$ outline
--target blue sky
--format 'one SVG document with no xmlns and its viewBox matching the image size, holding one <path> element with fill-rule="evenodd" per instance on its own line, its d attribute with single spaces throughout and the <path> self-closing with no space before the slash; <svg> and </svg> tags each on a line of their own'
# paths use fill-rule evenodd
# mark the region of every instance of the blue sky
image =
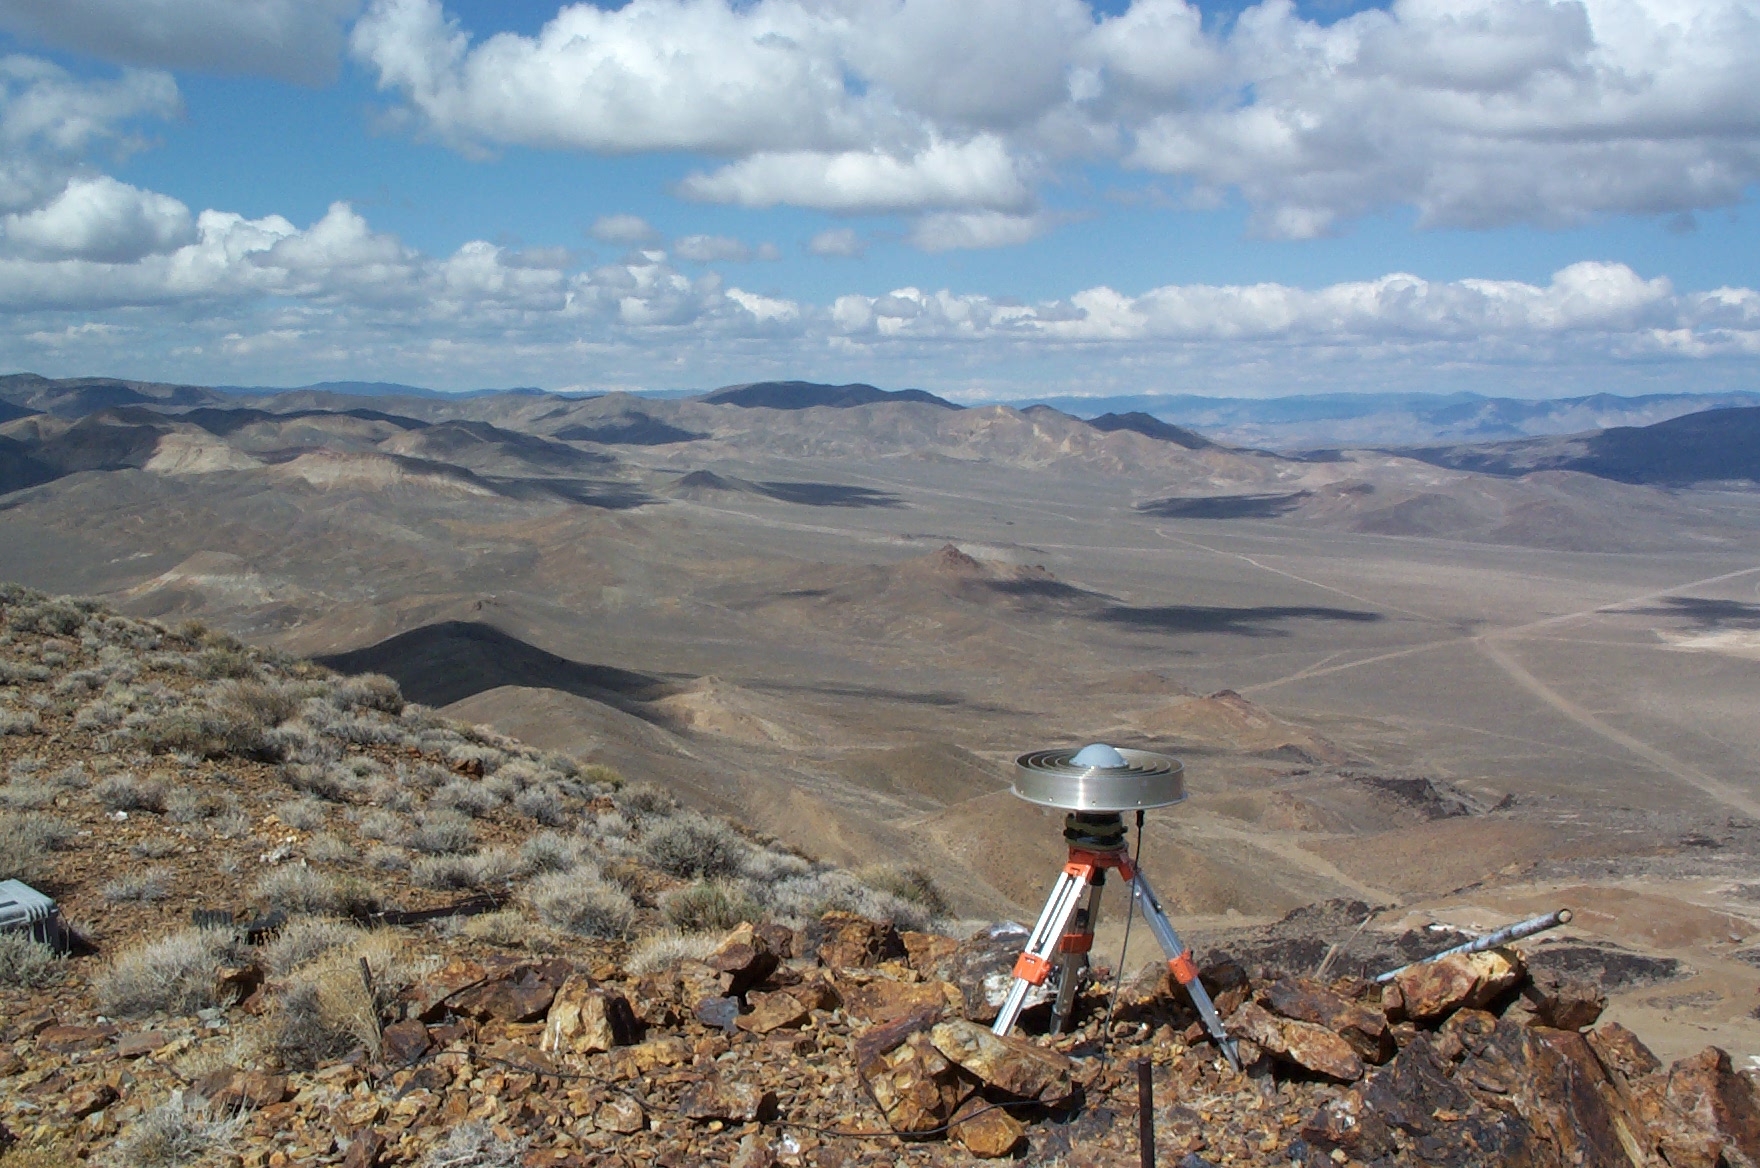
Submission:
<svg viewBox="0 0 1760 1168">
<path fill-rule="evenodd" d="M 1754 189 L 1760 178 L 1760 16 L 1747 0 L 1418 0 L 1365 11 L 1327 3 L 1189 8 L 1180 0 L 761 0 L 640 0 L 615 8 L 395 0 L 0 0 L 0 367 L 266 385 L 334 378 L 392 379 L 439 387 L 674 388 L 783 376 L 921 386 L 971 400 L 1059 393 L 1473 389 L 1531 395 L 1756 387 L 1760 336 Z"/>
</svg>

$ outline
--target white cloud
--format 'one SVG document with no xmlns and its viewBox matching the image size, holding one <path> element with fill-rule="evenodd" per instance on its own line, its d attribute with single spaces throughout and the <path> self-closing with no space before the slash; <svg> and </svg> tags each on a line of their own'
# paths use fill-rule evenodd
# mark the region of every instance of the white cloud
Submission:
<svg viewBox="0 0 1760 1168">
<path fill-rule="evenodd" d="M 659 234 L 646 220 L 632 214 L 616 214 L 598 218 L 590 228 L 588 232 L 591 237 L 602 242 L 632 246 L 650 242 L 658 238 Z"/>
<path fill-rule="evenodd" d="M 867 244 L 854 229 L 845 227 L 829 229 L 817 233 L 808 241 L 807 249 L 810 254 L 826 257 L 856 258 L 865 254 Z"/>
<path fill-rule="evenodd" d="M 220 73 L 256 73 L 302 83 L 318 83 L 335 77 L 341 53 L 344 22 L 359 10 L 362 0 L 6 0 L 0 7 L 0 28 L 60 47 L 123 63 Z"/>
<path fill-rule="evenodd" d="M 981 135 L 966 142 L 932 141 L 916 153 L 900 156 L 881 150 L 823 153 L 807 151 L 756 154 L 706 174 L 689 175 L 679 186 L 680 193 L 694 199 L 759 207 L 787 204 L 845 213 L 894 211 L 939 207 L 975 207 L 1015 211 L 1029 206 L 1032 196 L 1018 163 L 1000 137 Z"/>
<path fill-rule="evenodd" d="M 1019 245 L 1042 236 L 1055 222 L 1054 216 L 1043 213 L 1015 215 L 991 211 L 974 212 L 942 212 L 924 216 L 914 224 L 907 238 L 910 243 L 922 250 L 933 253 L 962 249 L 980 249 Z"/>
<path fill-rule="evenodd" d="M 1290 0 L 1266 0 L 1206 29 L 1198 6 L 1179 0 L 1137 0 L 1122 14 L 1103 18 L 1079 0 L 756 0 L 635 0 L 612 12 L 583 2 L 564 8 L 534 37 L 500 34 L 475 42 L 432 0 L 376 0 L 353 34 L 353 48 L 426 130 L 465 147 L 510 143 L 604 152 L 697 150 L 730 161 L 681 185 L 689 197 L 757 206 L 788 204 L 838 211 L 1032 211 L 1035 184 L 1062 167 L 1102 157 L 1189 181 L 1194 200 L 1244 199 L 1261 234 L 1304 238 L 1390 205 L 1415 207 L 1424 225 L 1574 224 L 1602 214 L 1679 212 L 1739 204 L 1760 178 L 1760 105 L 1753 100 L 1753 61 L 1760 58 L 1760 14 L 1748 0 L 1398 0 L 1325 25 L 1304 19 Z"/>
<path fill-rule="evenodd" d="M 178 200 L 162 194 L 144 191 L 106 176 L 74 179 L 55 199 L 29 212 L 11 214 L 0 219 L 0 238 L 6 247 L 39 259 L 86 259 L 120 264 L 174 249 L 195 240 L 194 224 L 188 208 Z"/>
<path fill-rule="evenodd" d="M 744 262 L 753 259 L 753 250 L 742 242 L 729 237 L 697 234 L 674 239 L 671 246 L 672 253 L 681 259 L 691 262 Z"/>
<path fill-rule="evenodd" d="M 116 80 L 79 80 L 53 64 L 34 58 L 15 55 L 0 58 L 0 213 L 30 211 L 65 189 L 70 179 L 83 172 L 86 155 L 103 145 L 124 150 L 129 144 L 129 124 L 139 118 L 173 116 L 181 108 L 175 83 L 167 74 L 126 71 Z"/>
</svg>

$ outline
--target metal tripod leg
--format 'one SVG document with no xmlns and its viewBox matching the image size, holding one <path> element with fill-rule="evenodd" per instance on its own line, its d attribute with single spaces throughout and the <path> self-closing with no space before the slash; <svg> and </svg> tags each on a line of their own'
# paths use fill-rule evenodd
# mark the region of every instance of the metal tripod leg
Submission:
<svg viewBox="0 0 1760 1168">
<path fill-rule="evenodd" d="M 1006 1036 L 1015 1024 L 1029 989 L 1044 982 L 1052 969 L 1051 960 L 1076 909 L 1087 880 L 1086 875 L 1076 875 L 1066 866 L 1053 888 L 1045 908 L 1029 936 L 1026 947 L 1014 966 L 1015 979 L 992 1028 L 997 1036 Z"/>
<path fill-rule="evenodd" d="M 1074 999 L 1082 973 L 1089 965 L 1089 956 L 1098 922 L 1099 908 L 1105 872 L 1098 869 L 1090 879 L 1086 904 L 1075 915 L 1060 943 L 1062 956 L 1058 987 L 1051 1019 L 1051 1032 L 1056 1033 L 1066 1030 L 1072 1018 Z"/>
<path fill-rule="evenodd" d="M 1183 945 L 1141 869 L 1135 869 L 1132 879 L 1133 890 L 1147 922 L 1167 957 L 1171 971 L 1186 990 L 1210 1034 L 1234 1070 L 1240 1070 L 1238 1055 L 1232 1040 L 1228 1035 L 1209 995 L 1199 978 L 1189 950 Z"/>
</svg>

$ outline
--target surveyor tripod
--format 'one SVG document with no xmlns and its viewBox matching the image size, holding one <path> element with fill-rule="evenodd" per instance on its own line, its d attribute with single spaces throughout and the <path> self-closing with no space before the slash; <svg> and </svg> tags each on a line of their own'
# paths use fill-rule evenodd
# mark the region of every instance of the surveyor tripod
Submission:
<svg viewBox="0 0 1760 1168">
<path fill-rule="evenodd" d="M 1237 1053 L 1200 978 L 1190 951 L 1180 940 L 1142 870 L 1131 860 L 1126 843 L 1126 829 L 1118 812 L 1077 812 L 1066 815 L 1064 833 L 1069 848 L 1067 861 L 1014 969 L 1014 982 L 993 1026 L 993 1033 L 1003 1037 L 1014 1027 L 1029 991 L 1059 974 L 1052 1015 L 1052 1032 L 1063 1030 L 1071 1018 L 1078 981 L 1086 968 L 1098 920 L 1101 895 L 1107 869 L 1116 870 L 1127 883 L 1144 918 L 1167 957 L 1169 969 L 1190 997 L 1206 1028 L 1232 1066 L 1239 1068 Z"/>
</svg>

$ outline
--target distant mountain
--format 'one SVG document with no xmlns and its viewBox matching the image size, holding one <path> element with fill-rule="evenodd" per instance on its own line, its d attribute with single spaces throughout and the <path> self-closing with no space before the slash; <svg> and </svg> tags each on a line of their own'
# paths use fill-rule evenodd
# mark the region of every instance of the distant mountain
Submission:
<svg viewBox="0 0 1760 1168">
<path fill-rule="evenodd" d="M 1641 427 L 1616 427 L 1585 434 L 1494 443 L 1423 448 L 1400 452 L 1440 466 L 1513 477 L 1541 470 L 1570 470 L 1627 483 L 1678 486 L 1715 482 L 1760 482 L 1760 407 L 1712 409 Z"/>
<path fill-rule="evenodd" d="M 1104 432 L 1128 430 L 1156 439 L 1172 442 L 1185 448 L 1194 450 L 1215 446 L 1213 442 L 1190 430 L 1172 425 L 1145 413 L 1132 411 L 1124 414 L 1108 413 L 1088 420 L 1089 425 Z"/>
<path fill-rule="evenodd" d="M 4 400 L 0 400 L 0 424 L 38 413 L 38 411 Z"/>
<path fill-rule="evenodd" d="M 1641 426 L 1713 408 L 1760 406 L 1760 393 L 1658 394 L 1630 397 L 1606 394 L 1543 400 L 1488 397 L 1471 393 L 1436 394 L 1391 393 L 1299 395 L 1260 399 L 1148 394 L 1108 397 L 1047 397 L 1031 399 L 1082 418 L 1138 412 L 1230 443 L 1282 450 L 1471 442 L 1574 433 L 1623 426 Z"/>
<path fill-rule="evenodd" d="M 174 406 L 178 407 L 220 403 L 222 399 L 212 390 L 201 387 L 95 377 L 52 379 L 29 373 L 0 376 L 0 401 L 30 412 L 45 412 L 64 418 L 78 418 L 100 410 L 136 405 Z"/>
<path fill-rule="evenodd" d="M 391 396 L 449 400 L 459 398 L 501 394 L 534 396 L 545 394 L 545 390 L 535 387 L 516 387 L 505 389 L 482 389 L 454 392 L 441 391 L 398 383 L 355 381 L 330 381 L 295 387 L 242 386 L 216 386 L 217 391 L 244 396 L 274 395 L 306 392 L 327 393 L 349 396 L 376 397 Z"/>
<path fill-rule="evenodd" d="M 963 407 L 921 390 L 885 391 L 870 385 L 858 383 L 838 386 L 800 381 L 750 383 L 728 386 L 711 392 L 698 399 L 706 403 L 754 408 L 797 410 L 815 407 L 848 408 L 884 402 L 918 402 L 955 410 Z"/>
</svg>

